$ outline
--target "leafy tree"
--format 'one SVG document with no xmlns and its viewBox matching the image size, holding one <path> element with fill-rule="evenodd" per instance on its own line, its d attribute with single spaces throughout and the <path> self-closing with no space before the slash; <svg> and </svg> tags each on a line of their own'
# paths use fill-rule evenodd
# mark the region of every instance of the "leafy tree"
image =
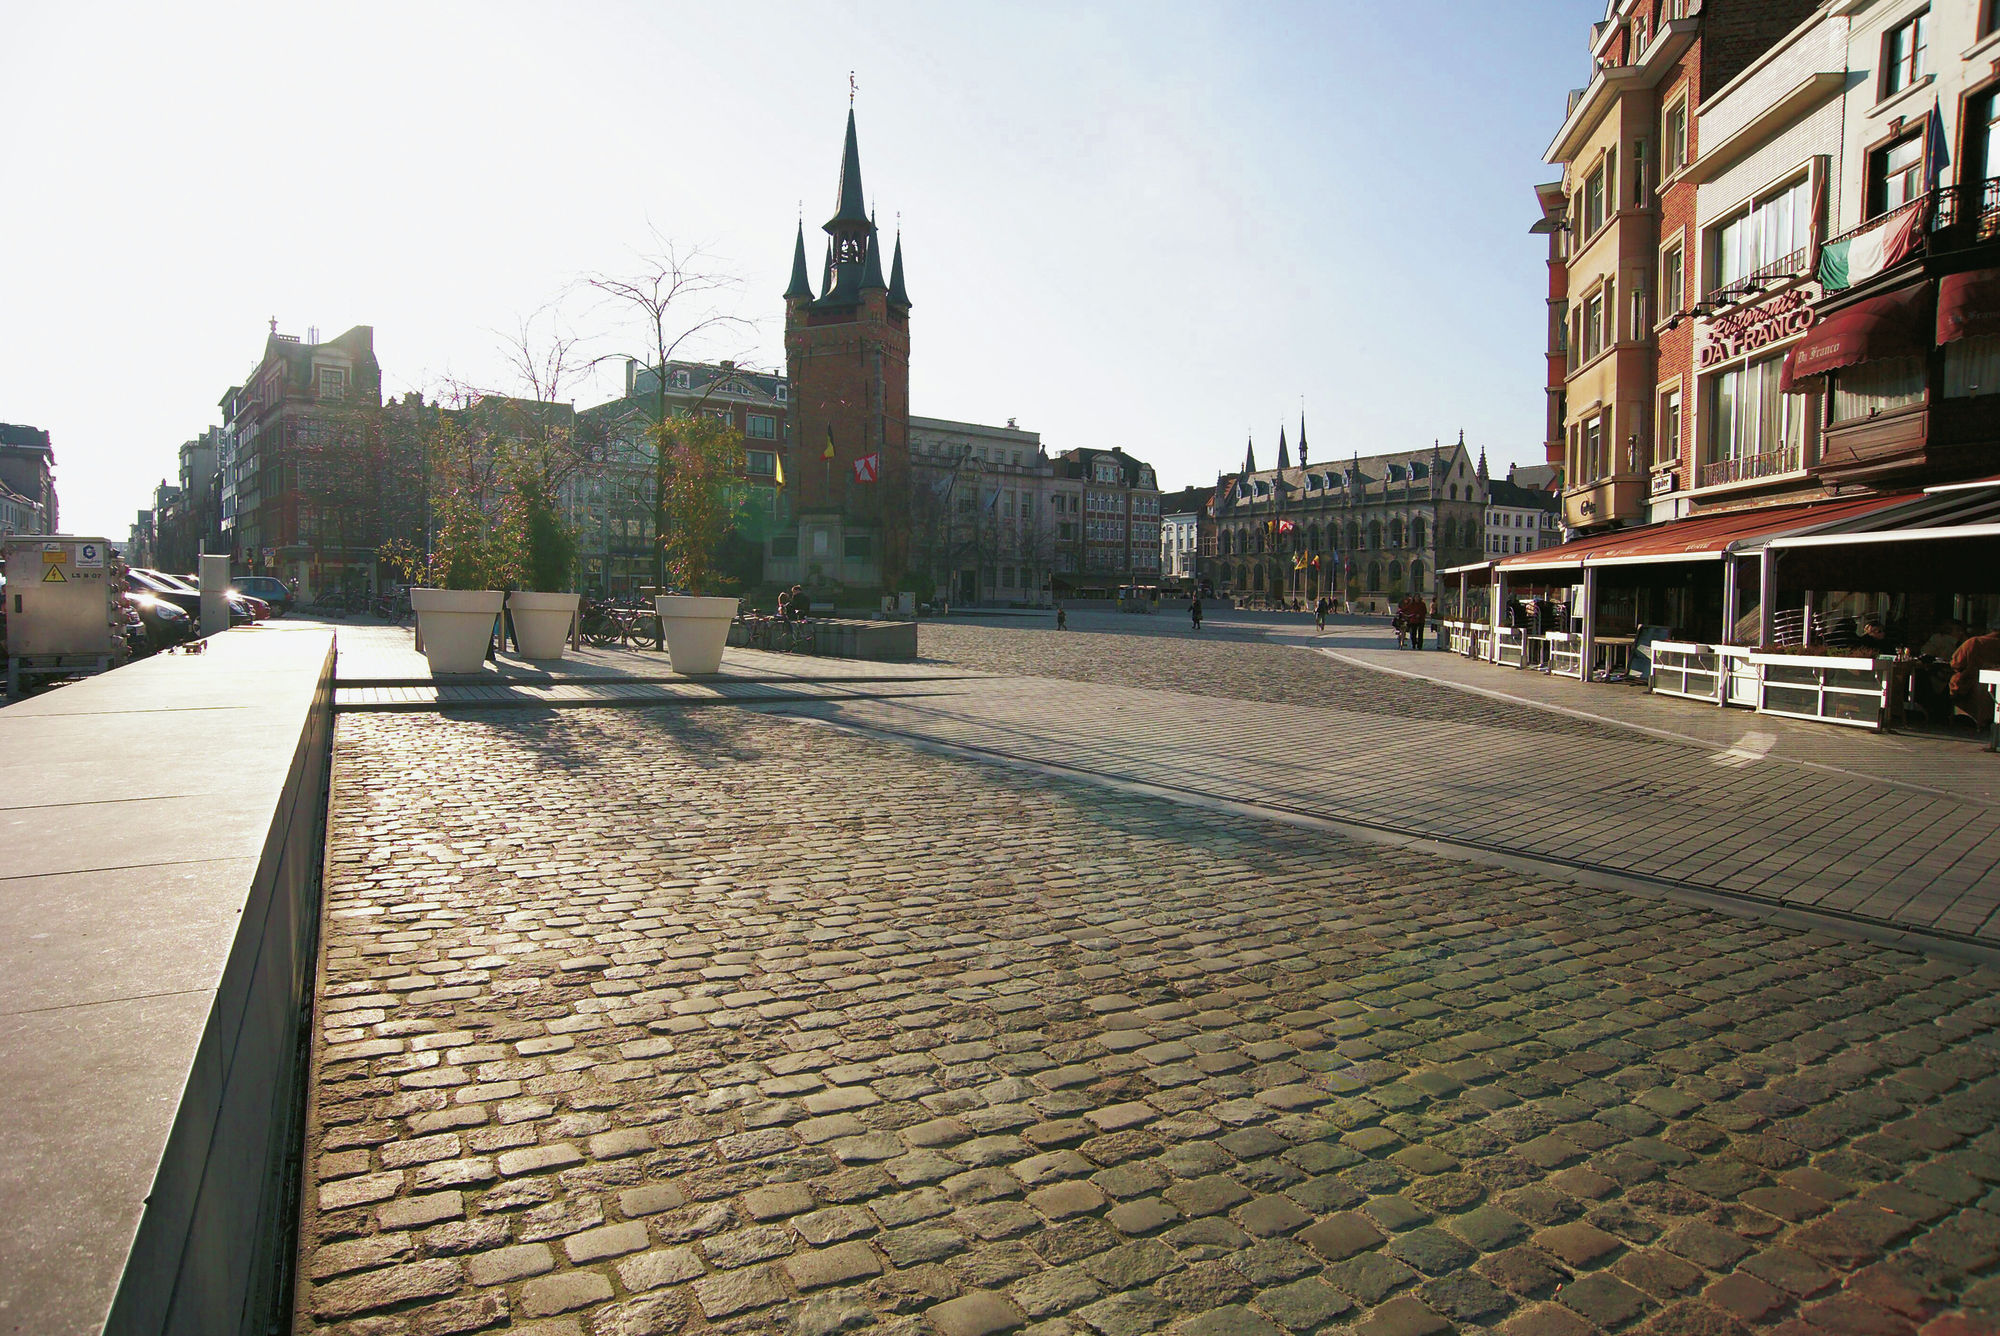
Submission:
<svg viewBox="0 0 2000 1336">
<path fill-rule="evenodd" d="M 716 559 L 723 542 L 735 526 L 743 445 L 741 434 L 720 420 L 706 416 L 678 416 L 653 424 L 652 431 L 660 462 L 662 530 L 661 547 L 666 570 L 673 583 L 695 594 L 708 592 L 716 583 Z"/>
</svg>

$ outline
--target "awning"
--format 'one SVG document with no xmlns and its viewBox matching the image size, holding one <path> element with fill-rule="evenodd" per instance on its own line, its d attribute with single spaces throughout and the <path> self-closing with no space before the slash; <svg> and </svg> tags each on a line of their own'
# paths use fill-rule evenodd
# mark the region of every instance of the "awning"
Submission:
<svg viewBox="0 0 2000 1336">
<path fill-rule="evenodd" d="M 1506 574 L 1562 569 L 1717 560 L 1776 535 L 1811 532 L 1910 500 L 1914 493 L 1901 493 L 1699 516 L 1603 534 L 1556 547 L 1500 558 L 1495 572 Z"/>
<path fill-rule="evenodd" d="M 1869 298 L 1824 317 L 1787 353 L 1781 372 L 1781 391 L 1803 392 L 1798 383 L 1852 365 L 1918 353 L 1927 346 L 1925 317 L 1929 285 L 1920 283 L 1891 293 Z"/>
<path fill-rule="evenodd" d="M 1987 479 L 1972 483 L 1928 489 L 1923 494 L 1895 498 L 1895 504 L 1844 517 L 1813 529 L 1771 536 L 1755 545 L 1778 549 L 1855 546 L 2000 537 L 2000 479 Z"/>
<path fill-rule="evenodd" d="M 1940 345 L 1962 339 L 2000 334 L 2000 268 L 1965 272 L 1946 276 L 1940 281 L 1936 327 L 1936 340 Z"/>
</svg>

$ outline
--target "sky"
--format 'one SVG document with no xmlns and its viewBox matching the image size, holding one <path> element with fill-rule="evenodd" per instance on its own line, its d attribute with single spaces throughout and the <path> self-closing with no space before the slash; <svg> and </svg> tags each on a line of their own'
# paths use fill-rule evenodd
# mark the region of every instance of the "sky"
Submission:
<svg viewBox="0 0 2000 1336">
<path fill-rule="evenodd" d="M 886 236 L 902 228 L 912 316 L 911 412 L 1037 430 L 1048 449 L 1119 446 L 1156 465 L 1163 488 L 1213 482 L 1253 437 L 1261 464 L 1306 413 L 1314 459 L 1373 453 L 1464 437 L 1493 463 L 1539 462 L 1544 410 L 1545 240 L 1527 233 L 1566 91 L 1586 77 L 1585 36 L 1598 0 L 1359 0 L 1223 5 L 789 3 L 343 4 L 338 11 L 279 5 L 82 6 L 0 0 L 0 182 L 0 418 L 51 431 L 65 531 L 122 537 L 187 440 L 219 420 L 216 402 L 257 363 L 269 325 L 302 337 L 371 325 L 388 395 L 455 382 L 515 393 L 506 342 L 537 311 L 610 361 L 571 392 L 580 407 L 615 396 L 617 356 L 644 349 L 643 331 L 583 284 L 591 274 L 636 274 L 663 243 L 704 251 L 706 269 L 733 280 L 720 309 L 742 318 L 686 352 L 781 368 L 782 301 L 801 211 L 815 272 L 834 198 L 852 72 L 864 183 Z"/>
</svg>

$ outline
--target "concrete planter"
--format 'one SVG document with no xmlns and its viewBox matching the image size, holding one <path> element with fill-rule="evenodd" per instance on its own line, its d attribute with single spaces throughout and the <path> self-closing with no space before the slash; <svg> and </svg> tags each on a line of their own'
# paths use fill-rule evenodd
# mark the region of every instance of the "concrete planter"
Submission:
<svg viewBox="0 0 2000 1336">
<path fill-rule="evenodd" d="M 674 673 L 694 675 L 711 674 L 718 671 L 731 624 L 740 602 L 734 597 L 715 597 L 660 595 L 655 598 Z"/>
<path fill-rule="evenodd" d="M 531 660 L 558 660 L 563 658 L 569 631 L 581 597 L 575 593 L 543 593 L 516 591 L 507 595 L 507 607 L 511 616 L 515 638 L 522 656 Z"/>
<path fill-rule="evenodd" d="M 434 675 L 481 672 L 496 619 L 503 607 L 504 594 L 500 591 L 473 591 L 415 588 L 410 591 L 412 607 L 417 613 L 424 654 Z"/>
</svg>

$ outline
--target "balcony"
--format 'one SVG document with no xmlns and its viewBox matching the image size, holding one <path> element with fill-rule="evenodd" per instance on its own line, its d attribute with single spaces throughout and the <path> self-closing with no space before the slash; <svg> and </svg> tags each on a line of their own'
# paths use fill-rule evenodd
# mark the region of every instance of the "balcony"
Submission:
<svg viewBox="0 0 2000 1336">
<path fill-rule="evenodd" d="M 1758 298 L 1767 290 L 1786 286 L 1811 271 L 1812 249 L 1807 247 L 1768 262 L 1742 277 L 1709 292 L 1704 299 L 1704 305 L 1726 307 Z"/>
<path fill-rule="evenodd" d="M 1635 472 L 1606 477 L 1566 490 L 1563 497 L 1564 521 L 1567 527 L 1578 530 L 1598 529 L 1617 523 L 1642 523 L 1647 516 L 1649 480 L 1645 473 Z"/>
<path fill-rule="evenodd" d="M 2000 240 L 2000 177 L 1991 177 L 1922 193 L 1898 207 L 1871 218 L 1826 242 L 1827 246 L 1858 239 L 1878 229 L 1906 220 L 1911 210 L 1919 211 L 1922 220 L 1914 246 L 1908 255 L 1899 257 L 1892 269 L 1912 259 L 1955 252 Z"/>
<path fill-rule="evenodd" d="M 1699 468 L 1698 486 L 1703 489 L 1779 477 L 1800 471 L 1803 466 L 1803 447 L 1795 444 L 1766 452 L 1706 463 Z"/>
</svg>

